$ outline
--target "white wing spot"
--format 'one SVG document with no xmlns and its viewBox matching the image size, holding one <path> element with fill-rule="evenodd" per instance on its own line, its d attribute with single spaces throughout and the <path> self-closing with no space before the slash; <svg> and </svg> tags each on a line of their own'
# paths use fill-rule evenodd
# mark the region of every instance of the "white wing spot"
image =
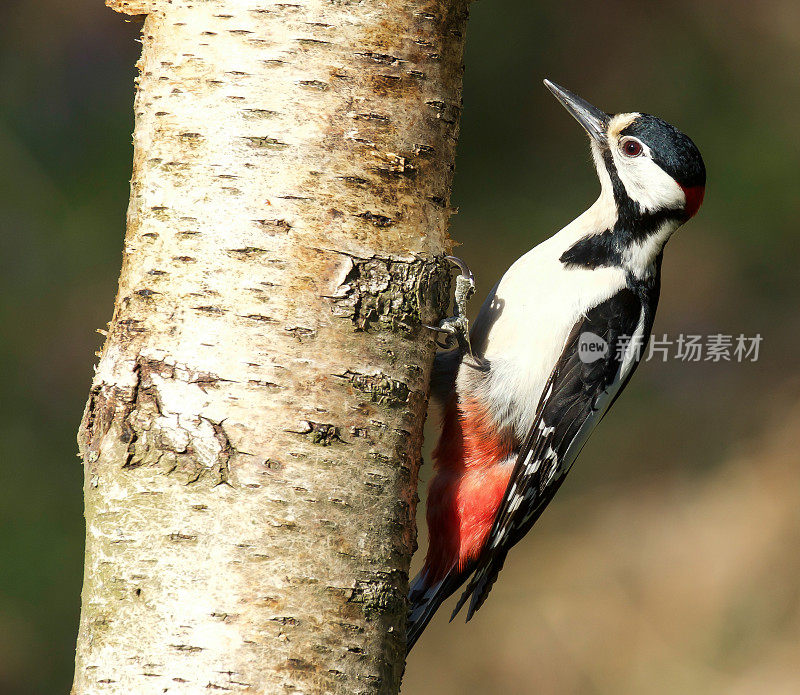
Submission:
<svg viewBox="0 0 800 695">
<path fill-rule="evenodd" d="M 544 421 L 545 420 L 539 420 L 538 428 L 543 436 L 548 436 L 554 431 L 555 427 L 548 427 Z"/>
<path fill-rule="evenodd" d="M 536 472 L 540 465 L 541 461 L 538 459 L 526 465 L 526 473 L 532 474 Z"/>
</svg>

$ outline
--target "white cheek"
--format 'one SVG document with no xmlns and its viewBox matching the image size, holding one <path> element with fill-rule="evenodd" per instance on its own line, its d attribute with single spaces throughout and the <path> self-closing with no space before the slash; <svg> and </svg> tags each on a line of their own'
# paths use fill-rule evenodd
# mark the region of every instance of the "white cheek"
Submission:
<svg viewBox="0 0 800 695">
<path fill-rule="evenodd" d="M 646 156 L 631 158 L 624 157 L 615 152 L 613 155 L 619 176 L 630 198 L 639 203 L 643 210 L 650 211 L 662 208 L 682 208 L 686 202 L 684 192 L 677 183 L 651 159 Z"/>
</svg>

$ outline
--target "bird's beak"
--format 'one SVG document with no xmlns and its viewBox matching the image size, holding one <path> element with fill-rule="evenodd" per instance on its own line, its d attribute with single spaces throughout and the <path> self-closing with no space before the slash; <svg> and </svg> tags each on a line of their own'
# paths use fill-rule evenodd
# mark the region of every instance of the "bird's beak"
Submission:
<svg viewBox="0 0 800 695">
<path fill-rule="evenodd" d="M 580 97 L 545 78 L 544 84 L 554 95 L 587 132 L 592 140 L 604 147 L 607 143 L 607 131 L 610 119 L 610 115 L 599 109 Z"/>
</svg>

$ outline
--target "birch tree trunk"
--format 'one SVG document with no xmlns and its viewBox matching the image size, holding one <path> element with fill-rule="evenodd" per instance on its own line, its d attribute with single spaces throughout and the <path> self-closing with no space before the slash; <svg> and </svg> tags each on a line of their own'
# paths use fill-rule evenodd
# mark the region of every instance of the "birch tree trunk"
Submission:
<svg viewBox="0 0 800 695">
<path fill-rule="evenodd" d="M 73 694 L 201 693 L 213 690 L 259 693 L 394 693 L 402 676 L 408 564 L 415 545 L 414 516 L 419 455 L 434 344 L 423 324 L 438 321 L 448 302 L 447 225 L 460 99 L 466 0 L 107 0 L 116 11 L 146 15 L 135 105 L 134 162 L 123 264 L 115 306 L 78 437 L 85 468 L 86 562 Z"/>
</svg>

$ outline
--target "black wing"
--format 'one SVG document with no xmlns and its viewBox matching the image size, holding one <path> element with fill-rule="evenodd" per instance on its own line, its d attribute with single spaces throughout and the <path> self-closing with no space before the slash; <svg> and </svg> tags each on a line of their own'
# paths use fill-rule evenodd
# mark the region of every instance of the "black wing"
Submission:
<svg viewBox="0 0 800 695">
<path fill-rule="evenodd" d="M 630 378 L 639 360 L 639 350 L 631 349 L 632 354 L 625 355 L 626 338 L 645 345 L 650 333 L 657 295 L 652 296 L 625 288 L 587 313 L 573 328 L 561 356 L 544 389 L 534 422 L 517 456 L 515 467 L 485 546 L 475 565 L 475 571 L 453 613 L 453 618 L 471 595 L 467 621 L 482 604 L 503 565 L 508 550 L 523 537 L 539 517 L 562 483 L 566 474 L 592 430 Z M 608 348 L 598 359 L 590 361 L 588 349 L 579 353 L 579 346 L 593 342 L 601 346 L 600 338 Z"/>
</svg>

